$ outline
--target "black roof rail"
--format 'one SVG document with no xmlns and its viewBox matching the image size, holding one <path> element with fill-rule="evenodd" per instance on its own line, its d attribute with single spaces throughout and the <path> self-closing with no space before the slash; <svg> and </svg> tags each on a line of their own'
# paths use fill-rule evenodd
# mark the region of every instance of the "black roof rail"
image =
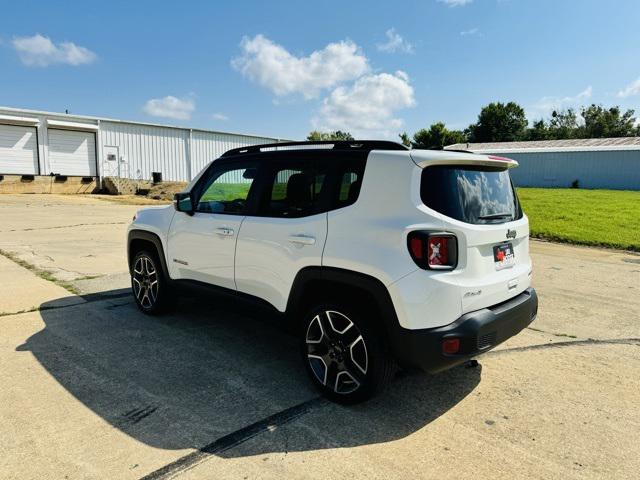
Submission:
<svg viewBox="0 0 640 480">
<path fill-rule="evenodd" d="M 221 157 L 227 157 L 241 154 L 256 153 L 260 153 L 264 149 L 275 150 L 281 147 L 311 147 L 315 145 L 333 145 L 332 150 L 351 150 L 351 149 L 363 151 L 378 150 L 408 150 L 408 148 L 402 144 L 393 141 L 373 140 L 329 140 L 327 141 L 310 141 L 288 142 L 271 143 L 267 144 L 253 145 L 232 149 L 224 153 Z"/>
</svg>

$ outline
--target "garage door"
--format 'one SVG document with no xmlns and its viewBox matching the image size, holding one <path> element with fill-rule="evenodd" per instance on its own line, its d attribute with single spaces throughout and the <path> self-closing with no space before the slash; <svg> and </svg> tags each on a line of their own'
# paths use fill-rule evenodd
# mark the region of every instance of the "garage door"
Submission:
<svg viewBox="0 0 640 480">
<path fill-rule="evenodd" d="M 0 174 L 38 174 L 37 134 L 35 127 L 24 126 L 4 125 L 0 124 Z"/>
<path fill-rule="evenodd" d="M 48 129 L 49 161 L 51 173 L 73 176 L 96 176 L 96 164 L 95 133 L 69 130 Z"/>
</svg>

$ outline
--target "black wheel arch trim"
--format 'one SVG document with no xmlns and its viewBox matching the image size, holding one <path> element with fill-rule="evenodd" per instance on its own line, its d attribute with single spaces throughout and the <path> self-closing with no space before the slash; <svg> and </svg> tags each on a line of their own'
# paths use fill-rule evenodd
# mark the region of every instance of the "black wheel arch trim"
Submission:
<svg viewBox="0 0 640 480">
<path fill-rule="evenodd" d="M 143 230 L 131 230 L 128 235 L 127 246 L 127 258 L 130 272 L 132 268 L 131 245 L 136 240 L 142 240 L 153 244 L 160 261 L 164 276 L 169 280 L 169 272 L 162 242 L 157 234 Z"/>
<path fill-rule="evenodd" d="M 287 303 L 286 314 L 290 318 L 298 313 L 299 307 L 306 292 L 306 287 L 313 282 L 320 281 L 326 282 L 336 285 L 343 285 L 362 290 L 368 293 L 376 303 L 377 311 L 392 352 L 395 356 L 401 351 L 400 346 L 393 340 L 399 337 L 396 333 L 399 329 L 405 330 L 400 326 L 391 297 L 387 288 L 380 280 L 372 276 L 350 270 L 332 267 L 306 267 L 299 271 L 294 280 Z"/>
</svg>

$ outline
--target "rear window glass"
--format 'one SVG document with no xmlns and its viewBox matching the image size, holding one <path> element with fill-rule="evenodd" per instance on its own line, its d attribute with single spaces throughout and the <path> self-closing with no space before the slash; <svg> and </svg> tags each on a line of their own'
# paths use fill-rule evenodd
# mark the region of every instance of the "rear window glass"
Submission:
<svg viewBox="0 0 640 480">
<path fill-rule="evenodd" d="M 433 166 L 424 169 L 422 174 L 421 189 L 421 195 L 423 203 L 430 208 L 448 217 L 471 224 L 503 223 L 518 219 L 522 216 L 517 197 L 512 185 L 508 171 L 504 169 L 493 169 L 485 167 Z"/>
</svg>

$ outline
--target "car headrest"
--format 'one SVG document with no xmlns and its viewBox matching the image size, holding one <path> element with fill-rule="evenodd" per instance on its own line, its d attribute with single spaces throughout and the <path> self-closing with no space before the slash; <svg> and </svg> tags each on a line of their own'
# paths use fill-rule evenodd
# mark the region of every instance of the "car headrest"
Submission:
<svg viewBox="0 0 640 480">
<path fill-rule="evenodd" d="M 351 184 L 349 188 L 348 195 L 348 202 L 351 203 L 355 202 L 357 198 L 360 189 L 361 181 L 362 180 L 358 179 Z"/>
<path fill-rule="evenodd" d="M 294 204 L 301 204 L 307 202 L 311 202 L 312 198 L 311 193 L 311 184 L 312 182 L 311 177 L 303 173 L 298 173 L 290 176 L 287 182 L 287 188 L 286 192 L 288 201 Z"/>
</svg>

